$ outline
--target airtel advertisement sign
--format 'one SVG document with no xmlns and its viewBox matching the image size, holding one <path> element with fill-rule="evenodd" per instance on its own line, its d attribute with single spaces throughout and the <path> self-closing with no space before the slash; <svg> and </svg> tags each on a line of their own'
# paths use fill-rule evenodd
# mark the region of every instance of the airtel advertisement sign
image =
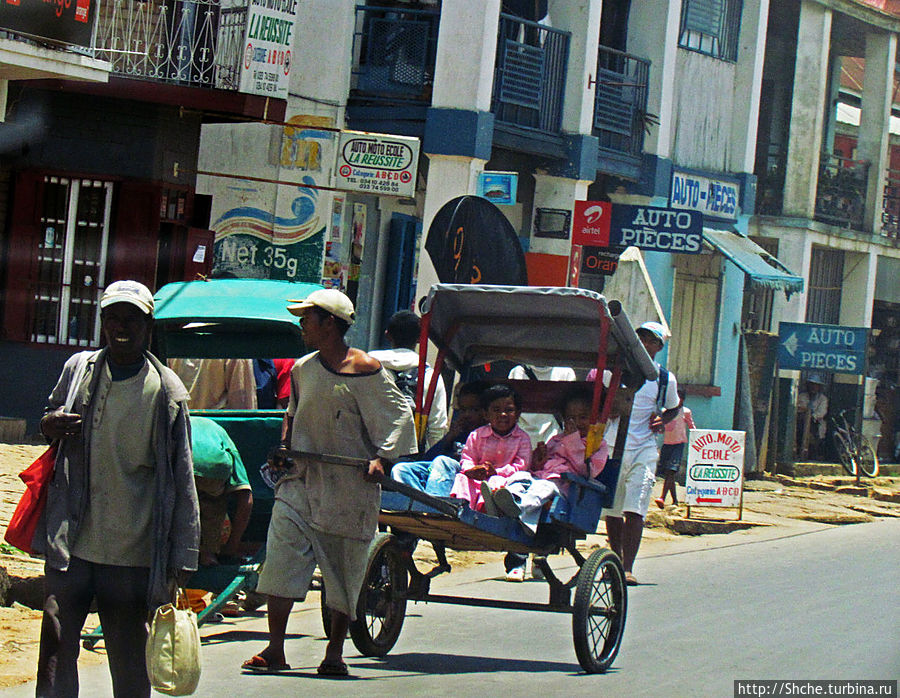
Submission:
<svg viewBox="0 0 900 698">
<path fill-rule="evenodd" d="M 599 247 L 609 247 L 612 202 L 584 201 L 574 201 L 573 228 L 572 244 Z"/>
</svg>

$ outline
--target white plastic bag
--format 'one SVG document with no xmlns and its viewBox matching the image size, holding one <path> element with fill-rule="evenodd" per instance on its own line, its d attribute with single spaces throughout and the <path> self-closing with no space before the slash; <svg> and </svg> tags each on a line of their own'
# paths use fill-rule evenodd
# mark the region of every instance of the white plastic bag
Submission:
<svg viewBox="0 0 900 698">
<path fill-rule="evenodd" d="M 146 648 L 146 663 L 148 674 L 152 688 L 162 693 L 175 696 L 190 695 L 195 691 L 199 683 L 201 671 L 200 656 L 200 639 L 196 615 L 192 610 L 177 608 L 177 604 L 169 603 L 158 608 L 153 616 Z"/>
</svg>

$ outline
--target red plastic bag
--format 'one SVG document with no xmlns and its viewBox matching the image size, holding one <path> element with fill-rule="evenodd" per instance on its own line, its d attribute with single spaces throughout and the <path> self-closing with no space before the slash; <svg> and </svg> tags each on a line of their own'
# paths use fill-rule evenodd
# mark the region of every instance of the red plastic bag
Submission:
<svg viewBox="0 0 900 698">
<path fill-rule="evenodd" d="M 43 512 L 46 503 L 48 487 L 53 473 L 58 446 L 54 443 L 26 469 L 18 475 L 26 485 L 26 490 L 19 502 L 11 518 L 4 536 L 5 540 L 15 547 L 29 554 L 33 553 L 32 543 L 38 522 Z"/>
</svg>

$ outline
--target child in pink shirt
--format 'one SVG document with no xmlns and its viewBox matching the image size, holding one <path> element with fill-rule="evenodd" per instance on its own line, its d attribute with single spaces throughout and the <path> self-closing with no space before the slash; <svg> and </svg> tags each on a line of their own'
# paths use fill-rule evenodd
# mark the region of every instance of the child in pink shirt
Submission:
<svg viewBox="0 0 900 698">
<path fill-rule="evenodd" d="M 663 446 L 660 451 L 656 475 L 664 478 L 663 490 L 661 496 L 654 501 L 660 509 L 664 508 L 666 495 L 671 492 L 673 504 L 678 505 L 675 483 L 675 476 L 680 466 L 685 445 L 687 441 L 687 429 L 695 428 L 690 409 L 683 404 L 685 395 L 683 389 L 679 388 L 678 393 L 680 399 L 679 406 L 681 410 L 677 416 L 665 425 Z"/>
<path fill-rule="evenodd" d="M 529 532 L 535 533 L 544 505 L 560 494 L 566 492 L 568 485 L 562 478 L 563 473 L 571 473 L 587 478 L 595 478 L 604 468 L 608 455 L 608 445 L 602 440 L 600 446 L 587 463 L 585 458 L 586 438 L 590 424 L 591 392 L 583 390 L 577 390 L 566 397 L 563 410 L 565 431 L 548 442 L 547 449 L 550 454 L 542 465 L 539 458 L 533 461 L 533 472 L 520 471 L 509 477 L 502 487 L 488 489 L 491 483 L 482 484 L 482 494 L 489 514 L 493 510 L 511 517 L 517 517 Z"/>
<path fill-rule="evenodd" d="M 461 471 L 456 477 L 449 496 L 467 501 L 472 509 L 483 512 L 481 483 L 486 481 L 492 489 L 502 486 L 510 476 L 521 470 L 527 470 L 531 457 L 531 442 L 526 432 L 516 425 L 521 411 L 521 398 L 509 385 L 496 384 L 484 391 L 480 397 L 489 423 L 471 432 L 462 451 L 460 462 Z"/>
</svg>

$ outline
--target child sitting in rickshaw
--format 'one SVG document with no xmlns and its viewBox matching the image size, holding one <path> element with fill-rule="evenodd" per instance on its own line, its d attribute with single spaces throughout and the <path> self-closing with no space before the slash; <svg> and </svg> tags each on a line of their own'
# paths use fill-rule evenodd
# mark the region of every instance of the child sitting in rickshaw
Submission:
<svg viewBox="0 0 900 698">
<path fill-rule="evenodd" d="M 578 389 L 566 396 L 563 406 L 565 432 L 554 437 L 547 443 L 546 450 L 536 449 L 532 465 L 532 471 L 520 471 L 513 474 L 499 487 L 491 487 L 490 481 L 482 483 L 481 490 L 486 513 L 496 515 L 504 515 L 518 519 L 530 533 L 535 534 L 543 507 L 560 494 L 566 494 L 567 484 L 562 478 L 563 473 L 571 473 L 587 478 L 594 478 L 604 469 L 608 455 L 607 441 L 601 441 L 599 448 L 589 459 L 589 465 L 585 461 L 586 438 L 590 424 L 591 393 L 584 389 Z"/>
<path fill-rule="evenodd" d="M 460 463 L 461 471 L 456 477 L 449 496 L 467 501 L 472 510 L 484 511 L 481 483 L 486 482 L 493 490 L 502 487 L 508 478 L 529 467 L 531 456 L 531 442 L 528 434 L 517 425 L 521 409 L 521 397 L 507 384 L 496 384 L 484 391 L 481 397 L 488 423 L 471 432 L 462 451 Z"/>
</svg>

